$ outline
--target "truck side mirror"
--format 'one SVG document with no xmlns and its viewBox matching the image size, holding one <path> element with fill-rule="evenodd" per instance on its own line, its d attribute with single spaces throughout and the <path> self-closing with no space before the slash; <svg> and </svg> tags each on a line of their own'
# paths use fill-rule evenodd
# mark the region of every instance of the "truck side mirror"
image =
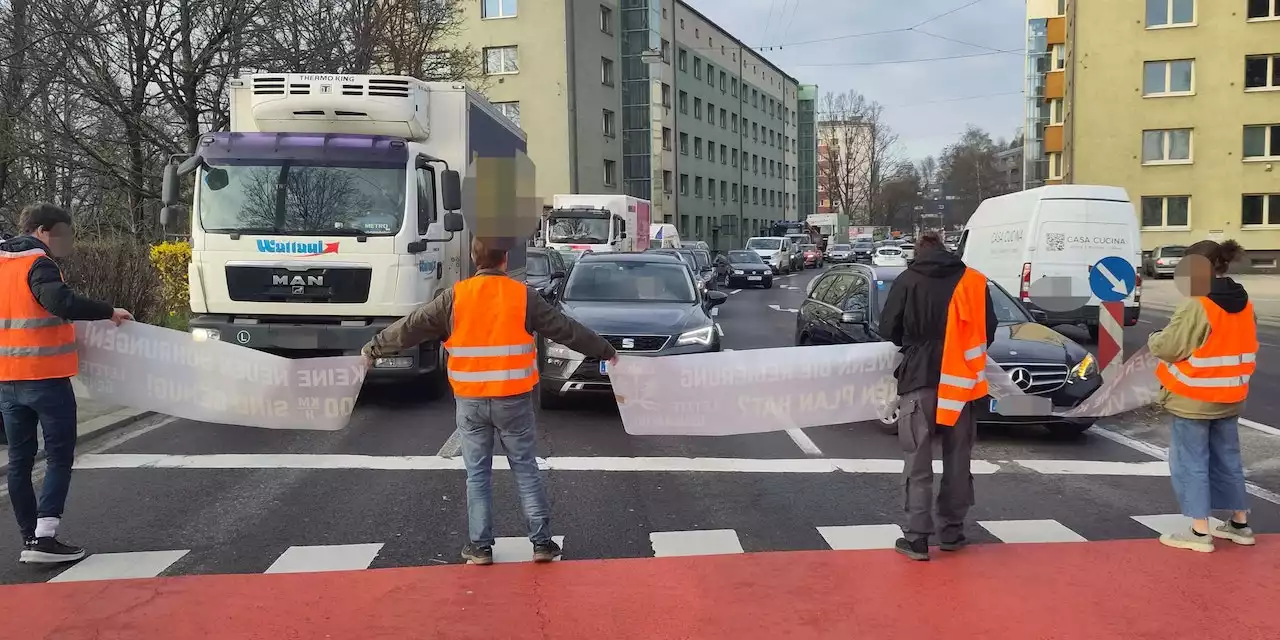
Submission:
<svg viewBox="0 0 1280 640">
<path fill-rule="evenodd" d="M 170 205 L 162 208 L 159 213 L 161 228 L 167 228 L 174 224 L 180 218 L 185 216 L 185 210 L 179 205 Z"/>
<path fill-rule="evenodd" d="M 179 197 L 179 188 L 178 165 L 171 162 L 165 165 L 162 174 L 161 201 L 166 207 L 177 204 Z"/>
<path fill-rule="evenodd" d="M 440 184 L 442 204 L 445 211 L 457 211 L 462 208 L 461 185 L 460 174 L 456 171 L 447 169 L 441 172 Z M 448 223 L 448 216 L 446 216 L 446 230 L 459 232 L 462 228 L 460 221 L 456 229 L 452 229 Z"/>
<path fill-rule="evenodd" d="M 443 225 L 446 232 L 454 233 L 464 230 L 464 222 L 463 215 L 457 211 L 448 211 L 443 216 Z"/>
</svg>

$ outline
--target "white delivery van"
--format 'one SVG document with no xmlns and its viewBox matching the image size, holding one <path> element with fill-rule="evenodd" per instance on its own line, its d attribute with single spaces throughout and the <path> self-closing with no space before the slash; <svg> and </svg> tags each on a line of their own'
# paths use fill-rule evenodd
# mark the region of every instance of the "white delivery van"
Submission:
<svg viewBox="0 0 1280 640">
<path fill-rule="evenodd" d="M 1136 271 L 1141 267 L 1140 231 L 1136 210 L 1124 188 L 1111 186 L 1075 185 L 1051 185 L 988 199 L 982 202 L 967 223 L 959 239 L 957 251 L 967 265 L 980 271 L 1010 292 L 1016 292 L 1026 306 L 1039 310 L 1042 323 L 1050 325 L 1068 324 L 1085 325 L 1095 340 L 1097 336 L 1099 301 L 1089 290 L 1090 269 L 1102 258 L 1116 255 L 1128 258 Z M 1041 309 L 1032 300 L 1031 289 L 1035 282 L 1045 277 L 1072 278 L 1071 296 L 1089 297 L 1085 306 L 1070 311 Z M 1141 277 L 1139 273 L 1134 292 L 1125 301 L 1125 326 L 1136 325 L 1140 311 Z"/>
<path fill-rule="evenodd" d="M 792 244 L 790 239 L 786 237 L 762 237 L 749 238 L 744 249 L 756 252 L 771 269 L 774 274 L 790 273 L 794 271 L 792 259 Z"/>
<path fill-rule="evenodd" d="M 650 248 L 681 248 L 682 244 L 678 231 L 675 225 L 671 224 L 650 224 Z"/>
</svg>

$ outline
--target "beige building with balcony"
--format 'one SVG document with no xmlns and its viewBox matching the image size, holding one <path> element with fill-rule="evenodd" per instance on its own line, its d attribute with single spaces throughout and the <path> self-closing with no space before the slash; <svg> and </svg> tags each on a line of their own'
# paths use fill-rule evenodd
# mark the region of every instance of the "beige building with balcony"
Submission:
<svg viewBox="0 0 1280 640">
<path fill-rule="evenodd" d="M 1275 0 L 1149 0 L 1142 2 L 1031 0 L 1028 7 L 1047 16 L 1043 51 L 1029 50 L 1029 61 L 1038 54 L 1049 60 L 1042 99 L 1047 117 L 1042 136 L 1049 183 L 1059 175 L 1064 183 L 1122 185 L 1134 200 L 1142 228 L 1143 248 L 1234 237 L 1249 250 L 1252 268 L 1274 269 L 1280 253 L 1280 3 Z"/>
<path fill-rule="evenodd" d="M 683 238 L 705 240 L 717 248 L 737 247 L 771 220 L 800 219 L 798 188 L 798 82 L 686 4 L 673 0 L 478 0 L 468 5 L 461 37 L 484 54 L 489 100 L 527 131 L 530 155 L 537 166 L 537 192 L 547 206 L 556 193 L 624 193 L 654 201 L 653 221 L 677 224 Z"/>
</svg>

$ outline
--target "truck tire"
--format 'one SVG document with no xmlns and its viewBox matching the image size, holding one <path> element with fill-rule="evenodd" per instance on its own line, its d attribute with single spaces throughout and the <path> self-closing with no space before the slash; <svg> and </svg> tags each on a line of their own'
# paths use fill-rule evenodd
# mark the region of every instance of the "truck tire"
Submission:
<svg viewBox="0 0 1280 640">
<path fill-rule="evenodd" d="M 425 397 L 430 401 L 446 398 L 451 392 L 447 371 L 448 352 L 441 346 L 438 352 L 437 369 L 425 375 Z"/>
</svg>

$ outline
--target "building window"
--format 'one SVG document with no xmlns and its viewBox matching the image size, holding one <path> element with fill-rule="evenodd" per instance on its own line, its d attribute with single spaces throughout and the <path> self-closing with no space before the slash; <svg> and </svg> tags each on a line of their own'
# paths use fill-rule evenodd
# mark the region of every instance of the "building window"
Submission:
<svg viewBox="0 0 1280 640">
<path fill-rule="evenodd" d="M 759 157 L 753 153 L 752 158 L 752 167 L 753 173 L 759 174 Z"/>
<path fill-rule="evenodd" d="M 502 47 L 492 47 L 484 49 L 485 73 L 489 75 L 510 74 L 519 73 L 517 46 L 504 46 Z"/>
<path fill-rule="evenodd" d="M 1047 152 L 1046 156 L 1048 167 L 1047 179 L 1055 180 L 1059 180 L 1063 177 L 1062 154 L 1059 152 Z"/>
<path fill-rule="evenodd" d="M 664 170 L 662 174 L 662 184 L 664 193 L 668 194 L 672 194 L 673 178 L 672 171 Z"/>
<path fill-rule="evenodd" d="M 748 185 L 743 184 L 742 187 L 742 201 L 745 205 L 748 201 Z"/>
<path fill-rule="evenodd" d="M 1051 48 L 1051 70 L 1056 71 L 1065 69 L 1065 48 L 1063 44 L 1054 44 Z"/>
<path fill-rule="evenodd" d="M 702 78 L 702 60 L 696 56 L 694 56 L 694 74 L 695 78 L 700 79 Z"/>
<path fill-rule="evenodd" d="M 694 156 L 698 158 L 702 158 L 702 150 L 703 142 L 701 137 L 694 137 Z"/>
<path fill-rule="evenodd" d="M 603 85 L 608 86 L 614 86 L 614 62 L 607 58 L 601 57 L 601 80 Z"/>
<path fill-rule="evenodd" d="M 1165 228 L 1185 228 L 1189 226 L 1189 204 L 1190 196 L 1145 196 L 1141 198 L 1142 219 L 1142 228 L 1154 229 Z"/>
<path fill-rule="evenodd" d="M 520 126 L 520 102 L 515 101 L 511 102 L 505 102 L 493 103 L 493 105 L 501 113 L 518 126 Z"/>
<path fill-rule="evenodd" d="M 684 91 L 679 91 L 679 111 L 684 114 L 688 114 L 688 94 Z"/>
<path fill-rule="evenodd" d="M 734 133 L 738 132 L 738 116 L 735 114 L 731 116 L 731 128 Z"/>
<path fill-rule="evenodd" d="M 694 97 L 694 115 L 695 119 L 702 119 L 702 99 Z"/>
<path fill-rule="evenodd" d="M 707 197 L 714 201 L 715 197 L 716 189 L 716 180 L 709 177 L 707 185 Z"/>
<path fill-rule="evenodd" d="M 599 8 L 600 30 L 606 34 L 613 35 L 613 13 L 612 9 L 602 4 Z"/>
<path fill-rule="evenodd" d="M 1280 19 L 1280 1 L 1272 0 L 1248 0 L 1247 17 L 1250 20 Z"/>
<path fill-rule="evenodd" d="M 1048 103 L 1049 109 L 1049 125 L 1059 125 L 1064 123 L 1064 100 L 1060 98 L 1056 99 L 1050 99 Z"/>
<path fill-rule="evenodd" d="M 664 63 L 669 65 L 671 61 L 670 58 L 670 45 L 669 41 L 662 39 L 660 45 L 661 58 Z"/>
<path fill-rule="evenodd" d="M 680 71 L 687 72 L 688 60 L 688 56 L 686 50 L 682 48 L 678 52 L 678 64 Z"/>
<path fill-rule="evenodd" d="M 759 205 L 759 191 L 758 187 L 752 187 L 752 204 Z"/>
<path fill-rule="evenodd" d="M 1062 16 L 1066 15 L 1067 0 L 1057 0 L 1057 16 Z"/>
<path fill-rule="evenodd" d="M 605 109 L 602 113 L 602 128 L 604 136 L 612 138 L 616 136 L 616 129 L 615 114 L 613 111 Z"/>
<path fill-rule="evenodd" d="M 680 195 L 684 196 L 688 195 L 688 174 L 680 174 L 679 183 Z"/>
<path fill-rule="evenodd" d="M 708 124 L 713 125 L 715 124 L 715 105 L 709 102 L 707 104 L 707 120 Z"/>
<path fill-rule="evenodd" d="M 1190 95 L 1194 90 L 1193 73 L 1193 60 L 1185 59 L 1183 60 L 1153 61 L 1144 63 L 1143 84 L 1143 96 L 1151 96 Z"/>
<path fill-rule="evenodd" d="M 1246 56 L 1245 65 L 1245 89 L 1280 89 L 1280 55 Z"/>
<path fill-rule="evenodd" d="M 720 200 L 725 203 L 727 200 L 728 183 L 722 180 L 720 183 Z M 1277 215 L 1280 216 L 1280 209 L 1277 210 Z"/>
<path fill-rule="evenodd" d="M 709 162 L 715 162 L 715 144 L 711 140 L 707 140 L 707 158 Z"/>
<path fill-rule="evenodd" d="M 727 111 L 722 107 L 719 111 L 719 120 L 721 128 L 724 129 L 727 127 Z"/>
<path fill-rule="evenodd" d="M 738 184 L 736 183 L 732 183 L 731 190 L 731 202 L 738 202 Z"/>
<path fill-rule="evenodd" d="M 483 0 L 482 9 L 482 18 L 488 19 L 493 18 L 508 18 L 515 17 L 517 13 L 517 0 Z"/>
<path fill-rule="evenodd" d="M 1244 158 L 1252 160 L 1265 160 L 1269 161 L 1280 160 L 1280 124 L 1272 124 L 1270 125 L 1261 125 L 1245 126 L 1243 133 L 1243 152 Z"/>
<path fill-rule="evenodd" d="M 720 89 L 722 94 L 726 93 L 728 88 L 727 81 L 727 74 L 723 71 L 719 71 L 719 79 Z"/>
<path fill-rule="evenodd" d="M 699 198 L 703 196 L 703 177 L 695 177 L 694 182 L 694 197 Z"/>
<path fill-rule="evenodd" d="M 616 168 L 616 161 L 610 160 L 604 160 L 603 165 L 603 176 L 604 184 L 610 186 L 615 186 L 616 184 L 617 173 Z"/>
<path fill-rule="evenodd" d="M 663 127 L 662 130 L 662 145 L 664 150 L 672 150 L 672 140 L 673 132 L 671 128 Z"/>
<path fill-rule="evenodd" d="M 738 165 L 738 152 L 737 148 L 731 148 L 731 166 L 736 168 Z"/>
<path fill-rule="evenodd" d="M 668 110 L 671 106 L 671 86 L 663 82 L 661 90 L 661 94 L 662 106 Z"/>
<path fill-rule="evenodd" d="M 727 155 L 727 149 L 726 145 L 722 144 L 720 146 L 720 160 L 721 164 L 725 164 L 728 162 Z"/>
<path fill-rule="evenodd" d="M 1185 164 L 1191 162 L 1192 146 L 1192 129 L 1174 129 L 1172 130 L 1147 130 L 1142 133 L 1142 164 Z"/>
<path fill-rule="evenodd" d="M 1195 0 L 1146 0 L 1146 28 L 1194 25 L 1195 17 Z"/>
<path fill-rule="evenodd" d="M 707 68 L 707 72 L 706 77 L 708 86 L 715 88 L 715 82 L 714 69 L 712 64 L 708 63 Z"/>
<path fill-rule="evenodd" d="M 731 79 L 730 84 L 731 92 L 731 96 L 737 97 L 738 93 L 738 82 L 736 78 L 735 79 Z"/>
<path fill-rule="evenodd" d="M 1242 213 L 1241 222 L 1242 226 L 1273 225 L 1280 225 L 1280 194 L 1247 194 L 1242 196 Z"/>
<path fill-rule="evenodd" d="M 680 153 L 687 156 L 689 152 L 688 135 L 687 133 L 681 132 L 679 135 Z"/>
</svg>

